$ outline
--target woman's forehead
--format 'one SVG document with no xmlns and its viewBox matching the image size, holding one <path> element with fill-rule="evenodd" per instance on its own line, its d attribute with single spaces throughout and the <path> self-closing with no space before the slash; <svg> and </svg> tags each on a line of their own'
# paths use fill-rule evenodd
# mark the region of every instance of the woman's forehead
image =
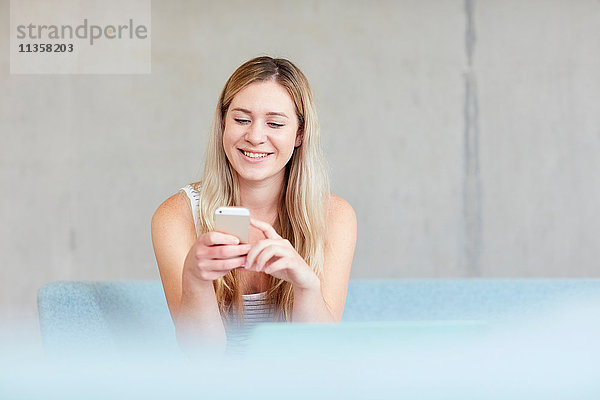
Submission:
<svg viewBox="0 0 600 400">
<path fill-rule="evenodd" d="M 252 113 L 268 114 L 269 113 L 283 113 L 290 116 L 295 114 L 295 106 L 292 98 L 285 87 L 273 80 L 254 82 L 246 86 L 235 95 L 230 106 L 230 110 L 239 109 Z"/>
</svg>

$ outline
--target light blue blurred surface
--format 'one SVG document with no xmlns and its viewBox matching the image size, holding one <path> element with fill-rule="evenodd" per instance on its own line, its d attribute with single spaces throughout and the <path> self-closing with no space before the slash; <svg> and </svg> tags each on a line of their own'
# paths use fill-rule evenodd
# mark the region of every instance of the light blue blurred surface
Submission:
<svg viewBox="0 0 600 400">
<path fill-rule="evenodd" d="M 503 280 L 477 279 L 458 279 L 454 280 L 352 280 L 349 286 L 343 322 L 392 321 L 475 321 L 489 322 L 510 318 L 533 318 L 537 315 L 552 310 L 562 302 L 600 293 L 600 279 L 525 279 Z M 71 349 L 78 345 L 84 346 L 91 344 L 102 351 L 115 350 L 121 351 L 131 346 L 132 336 L 137 343 L 145 339 L 166 346 L 175 345 L 174 329 L 167 307 L 162 287 L 159 281 L 83 282 L 51 282 L 40 289 L 38 295 L 39 318 L 45 348 L 50 352 Z"/>
<path fill-rule="evenodd" d="M 106 282 L 96 281 L 85 282 L 81 281 L 61 281 L 44 285 L 38 292 L 38 311 L 43 344 L 48 355 L 60 355 L 64 352 L 75 353 L 82 351 L 103 354 L 107 352 L 120 353 L 141 346 L 150 345 L 177 350 L 174 327 L 168 309 L 162 287 L 159 281 L 110 281 Z"/>
<path fill-rule="evenodd" d="M 457 280 L 351 281 L 343 324 L 337 325 L 291 324 L 267 324 L 256 329 L 245 355 L 237 357 L 209 357 L 191 362 L 178 352 L 160 282 L 60 282 L 41 288 L 39 297 L 40 320 L 45 347 L 51 357 L 37 359 L 8 357 L 10 364 L 0 361 L 0 398 L 63 399 L 138 398 L 142 399 L 188 398 L 300 398 L 517 399 L 600 399 L 600 280 Z"/>
</svg>

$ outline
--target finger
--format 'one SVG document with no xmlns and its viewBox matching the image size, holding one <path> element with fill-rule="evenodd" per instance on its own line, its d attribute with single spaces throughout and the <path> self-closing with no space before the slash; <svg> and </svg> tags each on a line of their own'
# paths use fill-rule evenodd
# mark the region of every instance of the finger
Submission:
<svg viewBox="0 0 600 400">
<path fill-rule="evenodd" d="M 201 279 L 205 280 L 206 281 L 213 281 L 226 275 L 229 271 L 225 270 L 226 271 L 204 271 L 201 275 Z"/>
<path fill-rule="evenodd" d="M 278 259 L 284 257 L 283 249 L 275 245 L 270 245 L 262 250 L 254 262 L 253 267 L 256 271 L 262 271 L 267 264 L 268 261 L 277 261 L 273 259 L 276 258 Z"/>
<path fill-rule="evenodd" d="M 239 244 L 239 240 L 236 236 L 229 234 L 221 232 L 215 231 L 211 231 L 201 236 L 202 243 L 208 246 L 221 245 L 235 245 Z"/>
<path fill-rule="evenodd" d="M 287 268 L 288 266 L 288 260 L 284 258 L 280 258 L 266 266 L 263 270 L 263 272 L 267 274 L 271 274 L 276 273 L 276 272 Z"/>
<path fill-rule="evenodd" d="M 223 259 L 227 259 L 235 257 L 244 256 L 251 250 L 251 246 L 247 244 L 242 245 L 232 245 L 212 246 L 208 248 L 207 254 L 209 258 L 214 260 Z"/>
<path fill-rule="evenodd" d="M 230 259 L 214 260 L 210 261 L 207 266 L 212 271 L 228 271 L 240 267 L 246 263 L 246 256 L 239 256 L 241 257 L 228 258 Z"/>
<path fill-rule="evenodd" d="M 265 222 L 251 218 L 250 219 L 250 224 L 262 231 L 265 235 L 267 239 L 281 239 L 281 237 L 275 230 L 271 225 Z"/>
<path fill-rule="evenodd" d="M 273 242 L 272 240 L 266 239 L 267 240 L 262 240 L 256 243 L 250 250 L 247 255 L 247 265 L 246 263 L 247 268 L 251 268 L 251 267 L 259 253 L 266 247 L 272 244 Z"/>
</svg>

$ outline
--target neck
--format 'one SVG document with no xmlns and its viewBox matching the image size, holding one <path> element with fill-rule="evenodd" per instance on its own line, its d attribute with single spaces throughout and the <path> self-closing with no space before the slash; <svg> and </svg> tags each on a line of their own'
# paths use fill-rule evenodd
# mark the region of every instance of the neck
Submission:
<svg viewBox="0 0 600 400">
<path fill-rule="evenodd" d="M 276 219 L 278 212 L 281 193 L 283 186 L 283 176 L 279 177 L 275 177 L 271 180 L 258 182 L 239 181 L 240 199 L 241 206 L 249 209 L 253 218 L 255 218 L 273 224 Z"/>
</svg>

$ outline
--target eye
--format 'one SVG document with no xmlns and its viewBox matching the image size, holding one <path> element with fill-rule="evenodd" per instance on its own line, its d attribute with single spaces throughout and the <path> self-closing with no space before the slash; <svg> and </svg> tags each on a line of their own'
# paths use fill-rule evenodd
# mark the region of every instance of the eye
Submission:
<svg viewBox="0 0 600 400">
<path fill-rule="evenodd" d="M 273 122 L 269 122 L 268 124 L 267 122 L 267 125 L 273 128 L 280 128 L 284 126 L 284 124 L 277 123 Z"/>
<path fill-rule="evenodd" d="M 241 124 L 246 124 L 250 123 L 250 120 L 241 118 L 234 118 L 235 121 Z"/>
</svg>

